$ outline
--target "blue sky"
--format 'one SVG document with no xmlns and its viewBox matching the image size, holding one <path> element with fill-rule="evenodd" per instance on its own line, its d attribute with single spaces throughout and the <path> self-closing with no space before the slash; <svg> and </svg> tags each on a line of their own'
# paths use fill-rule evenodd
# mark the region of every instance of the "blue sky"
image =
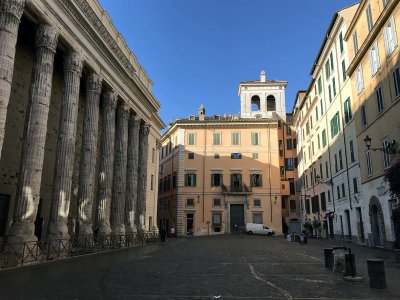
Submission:
<svg viewBox="0 0 400 300">
<path fill-rule="evenodd" d="M 238 113 L 240 109 L 240 101 L 237 94 L 239 81 L 258 80 L 260 71 L 264 69 L 268 79 L 284 80 L 289 82 L 286 93 L 286 108 L 289 113 L 292 109 L 294 98 L 298 89 L 306 89 L 310 81 L 310 70 L 333 15 L 336 11 L 357 2 L 352 0 L 177 0 L 99 0 L 103 7 L 111 17 L 115 26 L 119 30 L 145 70 L 154 83 L 153 92 L 161 104 L 160 116 L 166 124 L 173 118 L 183 118 L 196 113 L 200 104 L 204 104 L 207 115 Z"/>
</svg>

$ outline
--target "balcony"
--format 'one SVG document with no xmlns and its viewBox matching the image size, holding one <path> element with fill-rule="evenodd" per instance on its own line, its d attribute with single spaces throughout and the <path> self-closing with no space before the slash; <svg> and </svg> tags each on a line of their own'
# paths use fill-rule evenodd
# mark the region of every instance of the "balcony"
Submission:
<svg viewBox="0 0 400 300">
<path fill-rule="evenodd" d="M 252 189 L 244 184 L 240 185 L 234 185 L 229 187 L 229 190 L 227 186 L 221 184 L 222 194 L 238 194 L 247 195 L 252 193 Z"/>
</svg>

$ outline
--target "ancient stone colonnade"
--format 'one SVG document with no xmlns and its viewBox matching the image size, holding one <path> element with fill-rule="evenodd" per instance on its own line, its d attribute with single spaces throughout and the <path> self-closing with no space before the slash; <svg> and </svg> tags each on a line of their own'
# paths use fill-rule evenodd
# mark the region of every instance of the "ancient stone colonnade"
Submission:
<svg viewBox="0 0 400 300">
<path fill-rule="evenodd" d="M 68 223 L 77 138 L 77 127 L 82 73 L 85 69 L 85 96 L 79 170 L 79 181 L 77 195 L 76 231 L 81 235 L 92 235 L 94 227 L 99 235 L 121 235 L 143 229 L 145 220 L 148 153 L 148 143 L 151 124 L 136 111 L 132 107 L 130 99 L 125 100 L 100 73 L 87 64 L 81 50 L 63 45 L 63 82 L 57 140 L 55 149 L 54 174 L 52 178 L 51 199 L 47 233 L 50 239 L 69 238 Z M 45 147 L 52 90 L 55 54 L 58 50 L 61 37 L 60 29 L 53 24 L 38 24 L 35 37 L 35 55 L 29 93 L 29 100 L 25 116 L 25 124 L 12 222 L 7 237 L 7 242 L 22 242 L 35 240 L 35 219 L 38 211 L 43 167 L 45 156 Z M 0 0 L 0 156 L 4 140 L 8 106 L 10 99 L 19 24 L 27 4 L 24 0 Z M 98 169 L 96 171 L 96 160 L 99 156 Z M 98 128 L 101 117 L 102 127 Z"/>
</svg>

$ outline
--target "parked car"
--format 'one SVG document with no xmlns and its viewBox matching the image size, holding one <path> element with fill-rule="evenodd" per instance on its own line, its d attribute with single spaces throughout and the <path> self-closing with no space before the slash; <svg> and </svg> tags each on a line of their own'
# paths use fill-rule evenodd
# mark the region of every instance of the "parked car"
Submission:
<svg viewBox="0 0 400 300">
<path fill-rule="evenodd" d="M 263 224 L 247 223 L 246 226 L 246 230 L 247 234 L 258 234 L 271 236 L 275 234 L 274 230 Z"/>
</svg>

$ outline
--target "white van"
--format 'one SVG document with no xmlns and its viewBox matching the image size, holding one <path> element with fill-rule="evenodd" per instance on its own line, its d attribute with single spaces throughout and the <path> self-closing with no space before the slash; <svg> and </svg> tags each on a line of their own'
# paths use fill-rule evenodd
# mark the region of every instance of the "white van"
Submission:
<svg viewBox="0 0 400 300">
<path fill-rule="evenodd" d="M 263 224 L 247 223 L 246 226 L 246 230 L 247 234 L 256 234 L 267 235 L 269 236 L 274 235 L 274 230 L 270 228 Z"/>
</svg>

